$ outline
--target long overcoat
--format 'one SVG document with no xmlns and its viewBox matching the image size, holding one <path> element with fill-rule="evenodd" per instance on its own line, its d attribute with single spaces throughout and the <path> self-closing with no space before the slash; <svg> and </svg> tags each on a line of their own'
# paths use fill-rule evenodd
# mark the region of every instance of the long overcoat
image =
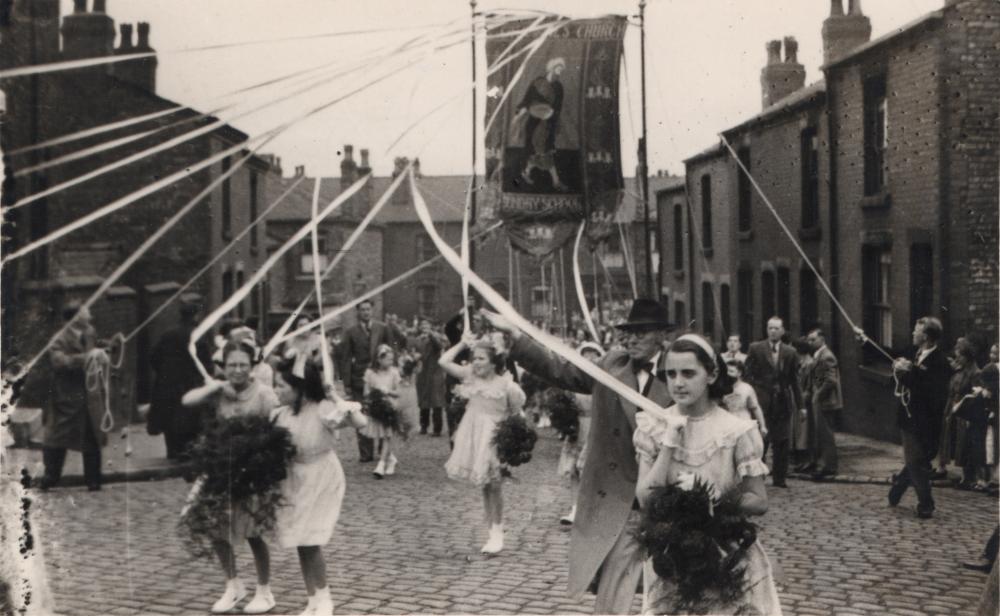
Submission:
<svg viewBox="0 0 1000 616">
<path fill-rule="evenodd" d="M 575 520 L 572 530 L 569 557 L 568 591 L 572 597 L 579 598 L 584 593 L 625 527 L 635 499 L 638 465 L 633 439 L 637 407 L 621 398 L 607 387 L 597 382 L 581 370 L 522 335 L 512 346 L 511 355 L 522 367 L 558 387 L 574 392 L 592 395 L 591 421 L 587 444 L 588 456 L 582 472 Z M 627 353 L 619 350 L 609 352 L 597 365 L 633 390 L 638 390 L 638 382 Z M 646 396 L 664 409 L 672 404 L 663 372 L 665 354 L 661 354 L 656 376 Z"/>
<path fill-rule="evenodd" d="M 107 438 L 100 428 L 103 409 L 98 395 L 92 402 L 86 387 L 85 364 L 88 353 L 95 348 L 96 333 L 92 327 L 81 329 L 72 326 L 54 342 L 49 352 L 49 361 L 52 372 L 52 384 L 50 392 L 50 402 L 43 416 L 44 431 L 43 443 L 46 448 L 66 448 L 80 451 L 85 448 L 85 425 L 89 420 L 98 445 L 102 447 L 106 444 Z"/>
</svg>

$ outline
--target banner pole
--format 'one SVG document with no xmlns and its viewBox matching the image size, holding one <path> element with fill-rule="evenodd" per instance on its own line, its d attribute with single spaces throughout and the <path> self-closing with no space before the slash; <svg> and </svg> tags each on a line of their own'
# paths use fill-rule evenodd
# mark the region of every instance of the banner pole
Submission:
<svg viewBox="0 0 1000 616">
<path fill-rule="evenodd" d="M 477 67 L 477 58 L 476 49 L 477 43 L 476 34 L 477 0 L 470 0 L 471 26 L 472 31 L 471 42 L 472 80 L 472 153 L 471 161 L 472 177 L 470 184 L 470 193 L 469 226 L 474 227 L 477 221 L 477 193 L 478 189 L 477 174 L 477 147 L 478 135 L 477 100 L 478 96 Z M 475 272 L 475 245 L 471 242 L 468 247 L 468 267 Z"/>
<path fill-rule="evenodd" d="M 651 238 L 650 230 L 649 189 L 647 149 L 646 77 L 645 38 L 645 16 L 646 0 L 640 0 L 639 4 L 640 14 L 640 25 L 641 47 L 640 51 L 641 63 L 641 96 L 642 118 L 642 135 L 639 146 L 639 162 L 642 184 L 644 231 L 646 296 L 651 299 L 656 299 L 653 286 Z"/>
</svg>

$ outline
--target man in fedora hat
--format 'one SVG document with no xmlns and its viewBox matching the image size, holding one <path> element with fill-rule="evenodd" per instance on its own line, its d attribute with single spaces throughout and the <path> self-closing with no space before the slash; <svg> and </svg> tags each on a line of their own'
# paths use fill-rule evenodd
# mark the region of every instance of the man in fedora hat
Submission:
<svg viewBox="0 0 1000 616">
<path fill-rule="evenodd" d="M 565 360 L 524 336 L 501 316 L 483 311 L 495 329 L 507 332 L 513 341 L 511 355 L 520 365 L 554 385 L 573 392 L 592 394 L 591 426 L 587 440 L 588 460 L 583 469 L 570 545 L 568 591 L 573 598 L 579 599 L 587 589 L 596 586 L 595 614 L 629 614 L 641 578 L 644 555 L 635 537 L 640 518 L 635 492 L 638 468 L 632 439 L 635 428 L 635 416 L 639 409 Z M 653 299 L 636 299 L 632 306 L 627 321 L 616 326 L 623 334 L 624 350 L 611 350 L 596 364 L 625 385 L 638 391 L 661 407 L 672 405 L 664 375 L 664 343 L 673 325 L 668 321 L 666 309 Z"/>
</svg>

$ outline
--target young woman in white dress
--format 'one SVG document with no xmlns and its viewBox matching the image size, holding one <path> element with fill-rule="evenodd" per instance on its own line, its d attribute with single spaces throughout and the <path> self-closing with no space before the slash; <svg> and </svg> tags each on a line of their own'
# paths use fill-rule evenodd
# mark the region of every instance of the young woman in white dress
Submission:
<svg viewBox="0 0 1000 616">
<path fill-rule="evenodd" d="M 450 478 L 471 483 L 482 489 L 484 508 L 489 528 L 489 538 L 481 551 L 488 554 L 500 552 L 503 547 L 503 509 L 501 465 L 496 450 L 491 441 L 498 423 L 513 413 L 521 414 L 525 400 L 525 393 L 506 371 L 504 356 L 489 337 L 478 340 L 470 336 L 452 347 L 440 357 L 439 364 L 447 373 L 461 381 L 454 392 L 467 400 L 466 410 L 456 431 L 453 451 L 445 465 L 446 472 Z M 468 348 L 472 349 L 472 362 L 467 366 L 455 363 L 456 355 Z"/>
<path fill-rule="evenodd" d="M 636 495 L 643 509 L 647 507 L 652 489 L 696 477 L 711 484 L 717 497 L 738 489 L 742 512 L 749 517 L 765 514 L 768 505 L 764 481 L 768 469 L 761 460 L 763 445 L 756 422 L 738 417 L 721 408 L 719 401 L 731 388 L 725 366 L 706 339 L 692 333 L 679 337 L 669 350 L 665 364 L 670 394 L 675 404 L 659 413 L 643 412 L 636 415 L 637 427 L 633 438 L 639 460 L 639 468 Z M 781 610 L 769 560 L 758 539 L 748 550 L 745 557 L 747 563 L 742 595 L 730 603 L 709 598 L 708 614 L 753 614 L 780 616 Z M 678 596 L 674 581 L 659 578 L 653 570 L 651 559 L 644 564 L 644 591 L 643 613 L 670 614 Z"/>
</svg>

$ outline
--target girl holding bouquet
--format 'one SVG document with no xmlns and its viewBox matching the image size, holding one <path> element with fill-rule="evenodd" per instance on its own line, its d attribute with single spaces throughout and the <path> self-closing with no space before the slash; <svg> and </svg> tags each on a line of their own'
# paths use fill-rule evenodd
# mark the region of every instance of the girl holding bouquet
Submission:
<svg viewBox="0 0 1000 616">
<path fill-rule="evenodd" d="M 763 445 L 756 423 L 724 411 L 719 402 L 731 387 L 725 366 L 709 343 L 698 335 L 688 334 L 677 339 L 665 357 L 669 390 L 675 404 L 660 413 L 643 412 L 636 415 L 637 428 L 633 440 L 640 460 L 636 495 L 644 511 L 649 511 L 653 489 L 680 483 L 682 488 L 698 479 L 710 485 L 715 498 L 735 494 L 741 515 L 754 516 L 767 512 L 767 501 L 764 480 L 768 470 L 761 460 Z M 726 598 L 706 592 L 705 601 L 698 606 L 698 613 L 780 615 L 781 611 L 769 561 L 759 541 L 753 541 L 737 563 L 745 568 L 735 597 Z M 660 578 L 654 570 L 652 557 L 644 563 L 644 613 L 665 614 L 696 611 L 682 605 L 676 580 L 685 573 L 675 569 L 684 566 L 683 554 L 669 554 L 676 572 L 668 578 Z M 723 551 L 734 546 L 716 546 Z"/>
<path fill-rule="evenodd" d="M 386 344 L 381 344 L 377 348 L 372 364 L 366 371 L 364 375 L 364 392 L 366 396 L 373 390 L 379 390 L 384 394 L 398 411 L 398 404 L 401 381 L 400 373 L 395 364 L 395 354 L 392 348 Z M 367 427 L 361 431 L 365 436 L 377 440 L 380 457 L 373 474 L 378 479 L 382 479 L 386 475 L 394 475 L 398 461 L 393 453 L 392 438 L 396 433 L 392 427 L 386 425 L 374 418 L 370 418 Z"/>
<path fill-rule="evenodd" d="M 309 603 L 303 615 L 332 616 L 334 607 L 326 580 L 326 569 L 321 547 L 329 542 L 339 516 L 345 490 L 345 477 L 334 447 L 336 429 L 346 424 L 359 429 L 367 424 L 359 403 L 345 401 L 337 397 L 332 387 L 324 388 L 321 368 L 303 354 L 291 353 L 278 367 L 276 378 L 276 392 L 282 406 L 271 414 L 276 425 L 289 431 L 296 449 L 296 455 L 281 486 L 283 505 L 277 513 L 275 526 L 279 543 L 283 548 L 297 548 Z"/>
<path fill-rule="evenodd" d="M 217 417 L 222 419 L 245 415 L 260 415 L 266 417 L 280 404 L 272 388 L 257 382 L 252 377 L 256 354 L 254 348 L 243 340 L 227 342 L 222 351 L 223 380 L 211 380 L 204 385 L 188 392 L 182 398 L 182 405 L 193 407 L 208 403 L 215 408 Z M 212 613 L 226 612 L 233 609 L 247 594 L 244 584 L 237 576 L 233 544 L 235 540 L 247 539 L 253 553 L 257 574 L 257 585 L 254 598 L 243 610 L 249 614 L 263 613 L 272 609 L 275 603 L 269 587 L 270 561 L 268 548 L 247 507 L 252 507 L 252 503 L 239 503 L 234 506 L 228 520 L 219 531 L 213 542 L 213 547 L 219 559 L 227 581 L 225 591 L 212 607 Z"/>
<path fill-rule="evenodd" d="M 466 410 L 455 433 L 454 448 L 444 468 L 451 479 L 469 482 L 482 489 L 485 515 L 489 528 L 489 539 L 481 551 L 488 554 L 501 552 L 503 545 L 501 467 L 496 449 L 492 441 L 497 424 L 511 414 L 521 413 L 526 395 L 506 372 L 504 355 L 498 351 L 489 338 L 477 339 L 470 336 L 452 347 L 441 356 L 439 364 L 447 373 L 462 382 L 454 388 L 457 395 L 467 400 Z M 471 363 L 467 366 L 455 363 L 456 355 L 467 349 L 471 349 Z"/>
</svg>

